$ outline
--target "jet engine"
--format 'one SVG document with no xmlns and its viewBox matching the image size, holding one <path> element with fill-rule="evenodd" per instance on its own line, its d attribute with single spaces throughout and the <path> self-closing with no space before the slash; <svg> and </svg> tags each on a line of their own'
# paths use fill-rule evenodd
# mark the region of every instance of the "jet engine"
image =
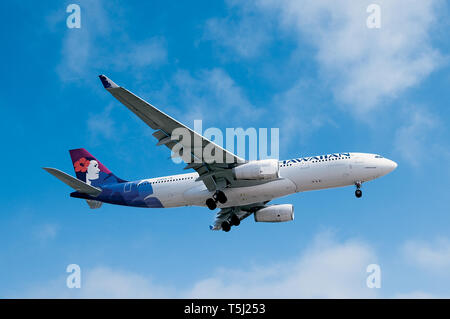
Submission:
<svg viewBox="0 0 450 319">
<path fill-rule="evenodd" d="M 277 159 L 268 159 L 264 160 L 252 161 L 251 162 L 238 166 L 232 169 L 235 179 L 248 180 L 274 179 L 276 179 L 279 177 L 279 164 Z"/>
<path fill-rule="evenodd" d="M 273 205 L 265 207 L 261 209 L 254 213 L 254 217 L 256 222 L 283 222 L 290 221 L 294 220 L 294 209 L 293 205 L 289 204 L 281 204 L 279 205 Z"/>
</svg>

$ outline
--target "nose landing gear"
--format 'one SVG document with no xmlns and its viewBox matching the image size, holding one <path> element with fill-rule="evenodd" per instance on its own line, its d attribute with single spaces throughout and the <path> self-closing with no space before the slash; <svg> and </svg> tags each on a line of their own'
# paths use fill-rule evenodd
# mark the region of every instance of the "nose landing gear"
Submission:
<svg viewBox="0 0 450 319">
<path fill-rule="evenodd" d="M 217 190 L 212 197 L 207 199 L 206 202 L 207 207 L 211 210 L 215 210 L 217 207 L 217 202 L 223 204 L 227 202 L 227 198 L 223 191 L 219 190 Z"/>
<path fill-rule="evenodd" d="M 362 196 L 362 191 L 360 190 L 362 183 L 363 182 L 358 182 L 360 181 L 356 182 L 355 181 L 355 185 L 357 189 L 355 191 L 355 195 L 357 198 L 361 198 Z"/>
</svg>

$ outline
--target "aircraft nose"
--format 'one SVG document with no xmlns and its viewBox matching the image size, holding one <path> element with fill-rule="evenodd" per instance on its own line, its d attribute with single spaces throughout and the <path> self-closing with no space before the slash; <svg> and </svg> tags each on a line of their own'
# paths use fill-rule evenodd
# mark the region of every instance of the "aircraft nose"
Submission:
<svg viewBox="0 0 450 319">
<path fill-rule="evenodd" d="M 396 169 L 398 165 L 397 163 L 391 160 L 387 159 L 386 160 L 386 167 L 387 173 L 389 173 Z"/>
</svg>

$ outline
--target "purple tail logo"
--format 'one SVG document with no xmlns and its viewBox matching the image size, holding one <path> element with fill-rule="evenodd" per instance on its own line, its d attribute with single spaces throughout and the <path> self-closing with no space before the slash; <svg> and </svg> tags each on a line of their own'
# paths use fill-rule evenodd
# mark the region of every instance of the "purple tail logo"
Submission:
<svg viewBox="0 0 450 319">
<path fill-rule="evenodd" d="M 77 178 L 86 183 L 93 186 L 100 186 L 104 184 L 120 183 L 125 181 L 116 177 L 112 172 L 86 150 L 84 148 L 80 148 L 69 151 Z"/>
</svg>

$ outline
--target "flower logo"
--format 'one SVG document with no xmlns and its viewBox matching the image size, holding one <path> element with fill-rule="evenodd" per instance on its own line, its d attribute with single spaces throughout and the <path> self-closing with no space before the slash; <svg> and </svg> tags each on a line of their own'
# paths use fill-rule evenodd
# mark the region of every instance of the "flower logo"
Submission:
<svg viewBox="0 0 450 319">
<path fill-rule="evenodd" d="M 83 157 L 84 158 L 81 158 L 77 161 L 74 164 L 75 173 L 76 172 L 86 172 L 89 165 L 90 161 Z"/>
</svg>

